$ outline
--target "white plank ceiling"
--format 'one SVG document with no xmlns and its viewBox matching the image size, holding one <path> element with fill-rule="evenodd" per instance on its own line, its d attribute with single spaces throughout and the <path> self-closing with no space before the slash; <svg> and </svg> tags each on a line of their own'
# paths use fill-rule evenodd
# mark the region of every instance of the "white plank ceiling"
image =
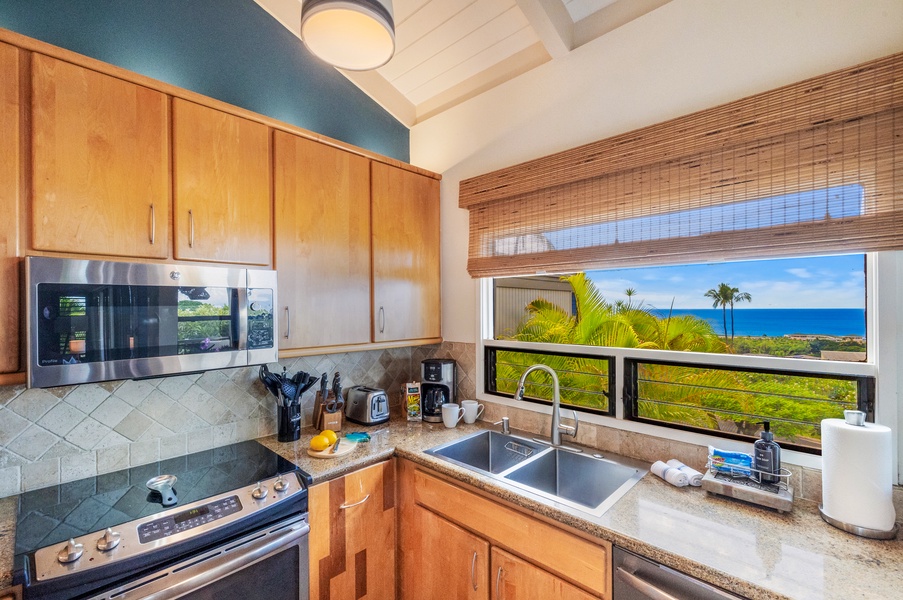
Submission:
<svg viewBox="0 0 903 600">
<path fill-rule="evenodd" d="M 563 56 L 580 46 L 664 4 L 670 0 L 393 0 L 396 29 L 396 53 L 389 63 L 374 71 L 342 73 L 407 126 L 411 126 L 542 64 Z M 300 37 L 300 0 L 254 0 L 296 35 Z"/>
</svg>

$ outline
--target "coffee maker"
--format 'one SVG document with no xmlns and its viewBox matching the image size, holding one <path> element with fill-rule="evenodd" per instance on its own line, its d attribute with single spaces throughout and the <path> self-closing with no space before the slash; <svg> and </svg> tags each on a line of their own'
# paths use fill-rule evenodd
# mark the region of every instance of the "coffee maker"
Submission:
<svg viewBox="0 0 903 600">
<path fill-rule="evenodd" d="M 456 362 L 452 359 L 427 359 L 422 361 L 421 370 L 421 390 L 422 420 L 429 422 L 442 422 L 442 404 L 456 402 Z"/>
</svg>

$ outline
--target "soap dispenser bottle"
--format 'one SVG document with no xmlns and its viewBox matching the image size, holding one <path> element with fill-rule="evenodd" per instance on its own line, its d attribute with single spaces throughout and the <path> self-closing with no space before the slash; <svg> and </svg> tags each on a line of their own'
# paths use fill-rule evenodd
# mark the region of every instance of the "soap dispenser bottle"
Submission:
<svg viewBox="0 0 903 600">
<path fill-rule="evenodd" d="M 760 434 L 761 439 L 757 440 L 754 444 L 753 462 L 754 476 L 756 480 L 762 483 L 778 483 L 780 479 L 781 460 L 780 455 L 781 450 L 779 445 L 774 440 L 774 436 L 770 429 L 770 423 L 767 421 L 759 423 L 764 426 L 764 430 Z"/>
</svg>

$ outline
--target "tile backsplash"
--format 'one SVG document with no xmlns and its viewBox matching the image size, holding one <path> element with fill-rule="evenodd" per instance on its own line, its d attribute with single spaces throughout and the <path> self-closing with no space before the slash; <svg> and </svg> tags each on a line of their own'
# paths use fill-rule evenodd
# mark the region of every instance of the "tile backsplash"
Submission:
<svg viewBox="0 0 903 600">
<path fill-rule="evenodd" d="M 26 390 L 24 386 L 0 386 L 0 497 L 241 441 L 274 434 L 276 430 L 275 403 L 258 379 L 257 366 L 137 381 L 131 380 L 44 389 Z M 400 384 L 420 378 L 420 362 L 427 358 L 452 358 L 457 361 L 458 399 L 476 397 L 476 350 L 474 344 L 447 342 L 436 345 L 286 359 L 279 362 L 291 373 L 301 370 L 315 374 L 340 371 L 345 386 L 368 385 L 386 389 L 394 412 L 400 409 Z M 650 462 L 672 456 L 699 470 L 705 469 L 706 447 L 582 422 L 577 443 Z M 549 428 L 549 415 L 488 401 L 482 420 L 493 422 L 509 416 L 513 428 L 545 435 Z M 821 476 L 820 470 L 788 465 L 793 474 L 791 481 L 798 497 L 820 502 Z M 308 391 L 302 399 L 306 424 L 311 422 L 314 394 Z M 903 488 L 895 485 L 894 496 L 898 516 L 903 519 Z"/>
<path fill-rule="evenodd" d="M 24 385 L 0 386 L 0 497 L 142 464 L 276 433 L 275 402 L 258 379 L 258 367 L 245 367 L 152 379 L 116 381 L 43 389 L 26 389 Z M 291 373 L 301 370 L 315 374 L 340 371 L 345 387 L 365 384 L 386 389 L 394 406 L 400 404 L 400 384 L 418 378 L 421 358 L 465 353 L 460 344 L 442 344 L 420 348 L 403 348 L 305 357 L 279 361 Z M 302 399 L 306 423 L 311 423 L 314 392 L 307 392 Z M 459 375 L 462 385 L 473 389 L 472 376 Z M 469 345 L 470 356 L 469 365 L 473 363 L 473 345 Z"/>
</svg>

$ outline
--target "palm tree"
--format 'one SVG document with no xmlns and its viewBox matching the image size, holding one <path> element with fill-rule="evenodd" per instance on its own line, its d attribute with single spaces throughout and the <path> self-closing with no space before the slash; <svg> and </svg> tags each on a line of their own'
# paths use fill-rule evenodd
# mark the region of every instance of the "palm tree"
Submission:
<svg viewBox="0 0 903 600">
<path fill-rule="evenodd" d="M 747 292 L 740 292 L 738 288 L 733 287 L 726 283 L 720 283 L 718 287 L 709 290 L 703 295 L 713 299 L 713 308 L 722 307 L 723 313 L 723 323 L 725 340 L 727 340 L 727 323 L 726 319 L 728 306 L 730 307 L 731 325 L 731 344 L 733 344 L 735 327 L 734 324 L 734 304 L 745 301 L 751 303 L 751 295 Z"/>
<path fill-rule="evenodd" d="M 630 288 L 627 301 L 608 302 L 584 272 L 562 278 L 570 283 L 574 293 L 577 310 L 575 316 L 545 299 L 536 299 L 527 306 L 529 316 L 512 337 L 499 337 L 528 342 L 723 353 L 729 350 L 708 322 L 694 316 L 659 317 L 641 301 L 634 305 L 635 290 Z M 498 351 L 497 382 L 499 391 L 513 392 L 516 382 L 526 367 L 537 362 L 547 364 L 559 373 L 563 402 L 603 410 L 608 408 L 608 380 L 615 375 L 608 372 L 606 360 L 581 356 L 539 355 L 526 351 Z M 711 415 L 699 408 L 710 390 L 719 386 L 694 385 L 692 381 L 688 386 L 702 393 L 691 399 L 698 407 L 680 407 L 668 402 L 645 403 L 642 414 L 649 418 L 707 427 L 714 426 Z M 548 399 L 551 387 L 537 378 L 528 387 L 528 395 Z"/>
<path fill-rule="evenodd" d="M 751 295 L 747 292 L 741 292 L 736 288 L 731 288 L 733 294 L 730 301 L 731 321 L 731 345 L 733 345 L 734 337 L 734 304 L 745 301 L 747 302 L 751 302 Z"/>
<path fill-rule="evenodd" d="M 722 307 L 723 315 L 723 325 L 725 342 L 727 339 L 727 316 L 726 312 L 727 306 L 732 304 L 734 293 L 740 291 L 726 283 L 720 283 L 717 288 L 713 288 L 707 291 L 703 296 L 713 299 L 713 308 Z"/>
</svg>

